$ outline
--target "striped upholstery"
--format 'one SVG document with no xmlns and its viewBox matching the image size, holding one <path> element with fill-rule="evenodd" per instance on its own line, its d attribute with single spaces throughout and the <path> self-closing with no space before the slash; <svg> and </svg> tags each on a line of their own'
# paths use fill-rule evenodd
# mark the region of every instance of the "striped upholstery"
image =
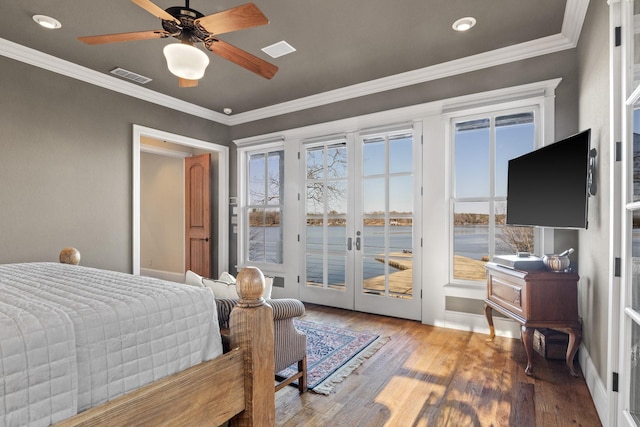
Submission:
<svg viewBox="0 0 640 427">
<path fill-rule="evenodd" d="M 304 304 L 300 301 L 296 299 L 286 298 L 281 299 L 270 299 L 265 301 L 273 308 L 274 321 L 290 319 L 294 317 L 299 317 L 303 315 L 305 311 Z M 228 323 L 231 311 L 238 303 L 238 299 L 227 299 L 217 298 L 216 300 L 219 324 L 221 328 L 229 328 Z"/>
<path fill-rule="evenodd" d="M 304 315 L 305 309 L 304 304 L 297 299 L 285 298 L 283 299 L 272 299 L 265 301 L 273 308 L 274 326 L 275 372 L 279 372 L 291 365 L 297 362 L 302 375 L 306 375 L 306 335 L 296 329 L 293 322 L 293 318 Z M 231 311 L 238 302 L 238 299 L 216 299 L 219 323 L 221 328 L 228 328 L 228 326 Z M 301 380 L 299 388 L 301 392 L 306 391 L 306 380 Z"/>
</svg>

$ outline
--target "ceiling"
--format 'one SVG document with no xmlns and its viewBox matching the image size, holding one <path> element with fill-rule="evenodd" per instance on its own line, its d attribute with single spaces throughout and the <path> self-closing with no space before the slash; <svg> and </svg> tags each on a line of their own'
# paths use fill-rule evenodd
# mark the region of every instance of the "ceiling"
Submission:
<svg viewBox="0 0 640 427">
<path fill-rule="evenodd" d="M 221 39 L 272 63 L 279 67 L 277 74 L 269 81 L 209 52 L 211 62 L 197 88 L 179 88 L 177 79 L 168 70 L 161 50 L 166 44 L 176 42 L 173 38 L 137 41 L 90 46 L 76 40 L 80 36 L 160 29 L 162 23 L 158 19 L 129 0 L 21 0 L 3 2 L 0 18 L 0 54 L 60 72 L 136 96 L 156 99 L 158 103 L 175 104 L 172 108 L 193 110 L 214 120 L 232 124 L 269 116 L 268 110 L 279 111 L 306 108 L 312 103 L 328 103 L 340 99 L 358 96 L 364 91 L 382 91 L 390 85 L 400 86 L 465 71 L 472 67 L 490 66 L 518 58 L 521 52 L 530 50 L 536 55 L 573 47 L 577 41 L 588 2 L 584 0 L 404 0 L 338 0 L 254 1 L 271 22 L 267 25 L 220 35 Z M 189 6 L 207 15 L 241 5 L 244 0 L 191 0 Z M 108 72 L 116 67 L 121 67 L 154 79 L 144 86 L 113 77 Z M 285 39 L 297 51 L 273 60 L 260 49 Z M 33 14 L 49 15 L 62 22 L 62 28 L 54 30 L 43 29 L 32 21 Z M 467 16 L 476 17 L 477 25 L 467 32 L 455 32 L 451 26 L 455 20 Z M 173 6 L 184 6 L 183 0 L 153 0 L 163 9 Z M 221 113 L 225 107 L 234 110 L 229 117 Z"/>
</svg>

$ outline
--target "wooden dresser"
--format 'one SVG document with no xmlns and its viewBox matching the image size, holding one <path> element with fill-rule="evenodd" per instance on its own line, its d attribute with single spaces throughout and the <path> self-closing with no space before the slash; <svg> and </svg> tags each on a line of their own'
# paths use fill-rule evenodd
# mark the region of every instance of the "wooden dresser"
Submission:
<svg viewBox="0 0 640 427">
<path fill-rule="evenodd" d="M 533 375 L 533 344 L 534 328 L 548 328 L 562 331 L 570 335 L 566 355 L 566 363 L 572 376 L 580 376 L 574 367 L 573 361 L 581 341 L 581 323 L 578 313 L 578 305 L 577 284 L 579 277 L 576 273 L 543 271 L 535 271 L 527 272 L 504 267 L 494 263 L 485 264 L 487 275 L 487 297 L 485 301 L 485 313 L 490 329 L 489 340 L 493 340 L 495 336 L 492 314 L 493 309 L 521 324 L 522 338 L 528 360 L 525 371 L 526 375 Z"/>
</svg>

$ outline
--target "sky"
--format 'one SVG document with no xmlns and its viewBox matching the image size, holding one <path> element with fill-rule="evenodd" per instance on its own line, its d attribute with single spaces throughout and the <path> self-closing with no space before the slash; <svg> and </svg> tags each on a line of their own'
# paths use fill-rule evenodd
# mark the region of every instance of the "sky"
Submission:
<svg viewBox="0 0 640 427">
<path fill-rule="evenodd" d="M 489 197 L 491 193 L 490 132 L 488 119 L 485 127 L 476 128 L 456 132 L 454 148 L 454 181 L 455 198 L 468 198 Z M 508 161 L 534 149 L 534 123 L 529 123 L 497 126 L 495 142 L 495 164 L 494 193 L 496 197 L 507 197 L 507 183 Z M 488 213 L 488 204 L 476 202 L 462 203 L 458 202 L 456 206 L 456 212 Z"/>
</svg>

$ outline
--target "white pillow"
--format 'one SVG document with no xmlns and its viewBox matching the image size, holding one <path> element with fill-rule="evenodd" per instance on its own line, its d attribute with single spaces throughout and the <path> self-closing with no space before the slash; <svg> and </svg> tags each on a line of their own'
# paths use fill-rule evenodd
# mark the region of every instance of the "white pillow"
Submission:
<svg viewBox="0 0 640 427">
<path fill-rule="evenodd" d="M 237 292 L 237 288 L 235 283 L 228 283 L 223 281 L 205 278 L 203 278 L 203 282 L 204 286 L 211 288 L 213 292 L 216 299 L 239 299 L 239 296 Z"/>
<path fill-rule="evenodd" d="M 221 274 L 218 280 L 224 282 L 232 284 L 236 284 L 236 280 L 234 276 L 229 273 L 225 271 L 226 272 L 221 273 Z"/>
<path fill-rule="evenodd" d="M 271 299 L 271 295 L 272 291 L 273 283 L 274 278 L 272 277 L 265 276 L 264 278 L 265 282 L 265 289 L 263 294 L 263 298 L 266 299 Z"/>
<path fill-rule="evenodd" d="M 204 287 L 203 281 L 203 277 L 188 269 L 185 275 L 185 284 L 200 287 Z"/>
</svg>

